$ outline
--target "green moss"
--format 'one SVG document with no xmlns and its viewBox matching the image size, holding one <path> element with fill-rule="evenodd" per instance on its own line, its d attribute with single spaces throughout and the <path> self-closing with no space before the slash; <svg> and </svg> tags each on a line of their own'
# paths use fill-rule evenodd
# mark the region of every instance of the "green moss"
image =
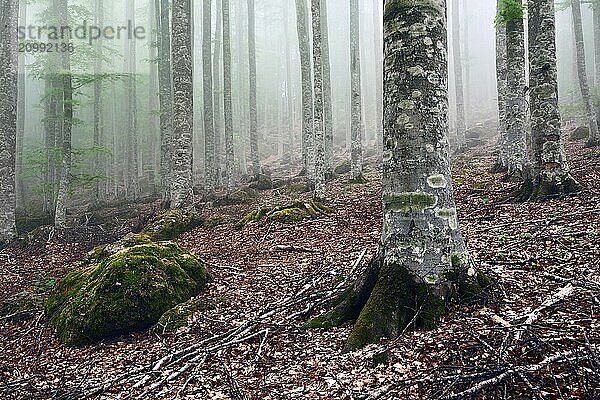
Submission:
<svg viewBox="0 0 600 400">
<path fill-rule="evenodd" d="M 169 210 L 156 218 L 140 233 L 147 235 L 152 240 L 156 241 L 173 239 L 182 233 L 203 225 L 205 223 L 198 213 L 184 210 Z"/>
<path fill-rule="evenodd" d="M 414 319 L 416 325 L 427 329 L 432 328 L 436 325 L 441 315 L 445 312 L 447 299 L 438 296 L 426 282 L 415 282 L 412 274 L 404 267 L 395 263 L 387 263 L 383 268 L 376 284 L 367 302 L 359 315 L 353 330 L 346 343 L 346 350 L 354 350 L 385 337 L 397 337 L 407 325 Z M 421 310 L 415 318 L 415 310 Z"/>
<path fill-rule="evenodd" d="M 422 192 L 406 192 L 398 195 L 385 195 L 384 200 L 385 208 L 397 212 L 416 212 L 435 207 L 437 203 L 437 197 L 431 194 Z"/>
<path fill-rule="evenodd" d="M 256 209 L 248 214 L 238 222 L 237 227 L 241 229 L 249 222 L 258 221 L 265 217 L 271 222 L 288 223 L 292 223 L 301 221 L 305 219 L 316 217 L 322 214 L 329 214 L 335 211 L 331 208 L 326 206 L 321 203 L 313 201 L 301 202 L 303 201 L 294 201 L 291 205 L 285 206 L 276 206 L 271 209 L 265 208 Z"/>
<path fill-rule="evenodd" d="M 109 244 L 101 245 L 96 247 L 87 254 L 84 264 L 88 265 L 98 263 L 111 256 L 126 248 L 132 247 L 137 245 L 152 244 L 149 236 L 145 234 L 141 234 L 129 233 L 121 239 Z"/>
<path fill-rule="evenodd" d="M 163 313 L 177 304 L 185 301 L 200 291 L 210 279 L 210 275 L 203 263 L 186 251 L 169 242 L 163 242 L 159 244 L 143 244 L 125 248 L 109 256 L 99 263 L 69 274 L 53 289 L 46 303 L 45 311 L 50 324 L 55 327 L 60 341 L 68 345 L 84 345 L 105 338 L 144 329 L 156 323 Z"/>
<path fill-rule="evenodd" d="M 189 318 L 195 314 L 205 311 L 216 309 L 218 303 L 216 301 L 197 299 L 191 299 L 183 303 L 179 304 L 165 312 L 151 330 L 157 334 L 171 333 L 187 325 Z"/>
</svg>

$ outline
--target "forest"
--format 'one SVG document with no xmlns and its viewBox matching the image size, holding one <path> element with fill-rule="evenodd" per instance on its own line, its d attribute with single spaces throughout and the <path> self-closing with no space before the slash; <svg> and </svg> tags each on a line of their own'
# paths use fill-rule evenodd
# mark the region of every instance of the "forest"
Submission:
<svg viewBox="0 0 600 400">
<path fill-rule="evenodd" d="M 600 399 L 600 0 L 0 0 L 0 400 L 253 399 L 391 400 L 396 399 Z"/>
</svg>

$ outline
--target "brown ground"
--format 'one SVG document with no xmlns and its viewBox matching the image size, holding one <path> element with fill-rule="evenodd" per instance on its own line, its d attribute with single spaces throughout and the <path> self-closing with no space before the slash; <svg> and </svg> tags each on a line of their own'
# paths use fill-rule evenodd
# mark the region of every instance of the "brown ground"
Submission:
<svg viewBox="0 0 600 400">
<path fill-rule="evenodd" d="M 253 223 L 238 231 L 231 223 L 209 230 L 202 228 L 182 235 L 177 241 L 211 264 L 215 280 L 200 297 L 220 300 L 218 308 L 194 317 L 187 328 L 163 338 L 141 332 L 76 350 L 60 345 L 44 322 L 43 312 L 37 312 L 31 319 L 17 323 L 0 318 L 0 399 L 31 399 L 134 398 L 147 399 L 284 399 L 443 398 L 507 371 L 514 365 L 535 365 L 546 357 L 574 349 L 566 361 L 560 359 L 536 370 L 513 375 L 480 391 L 479 396 L 491 398 L 600 398 L 598 363 L 600 296 L 600 151 L 581 148 L 581 144 L 568 144 L 572 171 L 586 189 L 575 196 L 547 201 L 517 204 L 503 200 L 517 184 L 501 182 L 501 176 L 486 172 L 494 160 L 492 147 L 476 148 L 455 162 L 455 180 L 462 230 L 478 266 L 499 281 L 484 299 L 452 307 L 436 330 L 426 331 L 410 329 L 396 341 L 385 341 L 351 354 L 340 353 L 351 324 L 336 329 L 307 331 L 300 329 L 307 316 L 288 317 L 310 304 L 309 300 L 253 324 L 249 333 L 261 334 L 211 351 L 202 363 L 194 362 L 187 371 L 173 381 L 163 382 L 160 375 L 133 372 L 166 355 L 233 329 L 282 299 L 293 295 L 309 283 L 316 290 L 327 289 L 345 275 L 363 251 L 362 268 L 377 249 L 381 217 L 379 173 L 369 168 L 367 185 L 348 185 L 344 176 L 333 182 L 330 189 L 335 215 L 290 225 Z M 78 242 L 54 239 L 24 247 L 14 246 L 0 251 L 0 297 L 20 292 L 51 277 L 59 279 L 70 271 L 95 242 L 92 234 Z M 510 340 L 525 316 L 571 280 L 575 291 L 568 299 L 541 312 L 540 317 L 514 346 Z M 202 209 L 204 215 L 226 214 L 234 222 L 256 205 Z M 262 192 L 258 205 L 293 200 L 293 196 L 275 191 Z M 373 366 L 373 356 L 384 348 L 389 348 L 388 365 Z M 101 394 L 89 394 L 96 385 L 117 380 Z M 306 251 L 294 252 L 274 250 L 276 245 L 293 245 Z M 131 387 L 146 374 L 148 378 L 140 390 Z M 173 362 L 171 369 L 180 369 L 186 361 Z"/>
</svg>

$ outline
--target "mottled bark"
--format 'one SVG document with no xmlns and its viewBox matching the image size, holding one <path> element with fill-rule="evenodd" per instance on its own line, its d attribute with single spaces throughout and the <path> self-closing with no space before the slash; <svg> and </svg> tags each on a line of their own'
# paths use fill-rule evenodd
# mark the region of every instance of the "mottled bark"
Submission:
<svg viewBox="0 0 600 400">
<path fill-rule="evenodd" d="M 291 54 L 290 40 L 284 40 L 285 46 L 285 65 L 286 77 L 285 86 L 286 108 L 286 112 L 287 132 L 285 145 L 291 162 L 293 163 L 297 160 L 295 153 L 295 135 L 294 128 L 295 124 L 292 94 Z M 284 18 L 284 37 L 289 39 L 289 3 L 285 1 L 282 5 Z"/>
<path fill-rule="evenodd" d="M 16 190 L 17 206 L 23 205 L 24 196 L 24 184 L 21 177 L 23 172 L 24 142 L 25 128 L 25 120 L 26 116 L 25 112 L 26 102 L 26 81 L 27 77 L 25 69 L 25 53 L 21 52 L 18 55 L 18 93 L 17 116 L 17 128 L 16 151 Z M 23 0 L 19 1 L 19 26 L 27 26 L 27 2 Z"/>
<path fill-rule="evenodd" d="M 311 57 L 309 43 L 309 31 L 306 0 L 295 0 L 298 38 L 301 70 L 302 104 L 302 153 L 304 169 L 309 178 L 314 178 L 313 148 L 313 95 Z"/>
<path fill-rule="evenodd" d="M 0 245 L 15 238 L 16 234 L 15 216 L 16 200 L 15 187 L 16 189 L 15 174 L 16 162 L 15 158 L 16 152 L 18 88 L 17 79 L 18 72 L 17 39 L 16 31 L 17 27 L 19 2 L 15 0 L 1 0 L 0 25 Z"/>
<path fill-rule="evenodd" d="M 373 25 L 375 29 L 374 41 L 375 55 L 375 70 L 376 84 L 375 88 L 376 98 L 376 125 L 377 149 L 382 152 L 383 144 L 383 64 L 382 21 L 381 9 L 382 5 L 381 0 L 374 0 L 373 5 L 374 10 L 373 15 Z"/>
<path fill-rule="evenodd" d="M 103 109 L 102 94 L 102 84 L 100 77 L 103 67 L 103 43 L 100 37 L 94 44 L 94 74 L 96 78 L 93 89 L 93 145 L 97 150 L 102 146 L 103 127 L 102 114 Z M 96 0 L 95 7 L 95 26 L 104 26 L 104 7 L 103 0 Z M 104 173 L 100 157 L 96 154 L 94 157 L 94 175 L 97 177 Z M 95 202 L 98 202 L 100 197 L 100 183 L 96 180 L 93 190 L 93 197 Z"/>
<path fill-rule="evenodd" d="M 131 199 L 138 199 L 140 196 L 139 173 L 139 146 L 138 111 L 137 88 L 137 50 L 135 40 L 124 40 L 125 46 L 124 50 L 125 60 L 125 70 L 127 74 L 125 83 L 126 87 L 126 92 L 127 138 L 125 149 L 125 182 L 126 198 Z M 126 9 L 126 19 L 135 26 L 135 0 L 127 0 L 125 5 Z"/>
<path fill-rule="evenodd" d="M 561 141 L 561 120 L 558 103 L 558 89 L 555 14 L 554 0 L 530 0 L 528 10 L 530 77 L 530 103 L 532 138 L 531 158 L 523 195 L 527 197 L 543 197 L 575 191 L 579 187 L 569 173 L 566 157 Z"/>
<path fill-rule="evenodd" d="M 62 152 L 61 167 L 58 191 L 56 196 L 55 223 L 55 228 L 65 228 L 67 224 L 66 217 L 67 197 L 69 188 L 71 169 L 71 140 L 73 120 L 73 93 L 71 69 L 71 61 L 69 52 L 64 52 L 60 54 L 61 60 L 61 78 L 63 98 L 62 133 L 60 137 L 60 143 L 62 147 Z M 62 27 L 68 25 L 69 18 L 68 5 L 68 0 L 59 0 L 57 8 L 60 22 Z M 61 41 L 68 46 L 69 40 L 66 38 Z"/>
<path fill-rule="evenodd" d="M 193 175 L 192 171 L 193 163 L 193 125 L 194 121 L 193 94 L 192 26 L 191 0 L 173 0 L 172 7 L 172 59 L 178 61 L 173 66 L 173 103 L 174 107 L 173 120 L 173 137 L 171 199 L 171 208 L 187 208 L 193 206 Z"/>
<path fill-rule="evenodd" d="M 203 69 L 203 97 L 204 119 L 205 153 L 205 183 L 207 190 L 212 191 L 216 186 L 216 174 L 215 165 L 216 161 L 215 146 L 214 113 L 213 115 L 213 82 L 212 59 L 211 5 L 212 0 L 204 0 L 203 7 L 203 38 L 202 47 Z"/>
<path fill-rule="evenodd" d="M 258 136 L 257 107 L 257 87 L 256 64 L 256 50 L 255 27 L 255 4 L 254 0 L 248 0 L 248 45 L 249 67 L 249 110 L 250 118 L 249 125 L 250 147 L 253 174 L 255 177 L 259 175 L 261 171 L 259 155 Z"/>
<path fill-rule="evenodd" d="M 499 139 L 499 155 L 497 163 L 497 169 L 507 170 L 508 166 L 507 154 L 506 119 L 507 89 L 507 45 L 506 26 L 502 24 L 498 24 L 496 28 L 496 67 L 497 89 L 498 96 L 497 100 L 499 119 L 498 129 Z M 501 3 L 498 0 L 498 5 Z"/>
<path fill-rule="evenodd" d="M 168 203 L 170 199 L 171 185 L 171 171 L 172 167 L 171 163 L 172 147 L 173 125 L 173 85 L 171 55 L 171 34 L 170 11 L 170 5 L 168 0 L 156 0 L 157 14 L 157 25 L 159 26 L 158 47 L 159 98 L 160 113 L 159 117 L 160 129 L 160 172 L 162 199 L 164 203 Z"/>
<path fill-rule="evenodd" d="M 572 0 L 572 9 L 574 29 L 575 40 L 577 59 L 577 68 L 580 87 L 582 98 L 590 132 L 588 142 L 588 146 L 595 146 L 600 144 L 600 129 L 597 117 L 591 98 L 587 72 L 584 36 L 582 22 L 581 7 L 580 0 Z"/>
<path fill-rule="evenodd" d="M 311 0 L 313 49 L 314 86 L 314 136 L 315 158 L 315 180 L 314 178 L 315 190 L 314 195 L 316 199 L 321 201 L 325 200 L 326 195 L 325 174 L 325 154 L 324 131 L 324 111 L 323 72 L 324 68 L 322 54 L 322 28 L 321 24 L 322 18 L 321 9 L 320 5 L 322 0 Z"/>
<path fill-rule="evenodd" d="M 331 78 L 331 71 L 330 50 L 328 22 L 327 0 L 321 0 L 321 48 L 323 77 L 323 98 L 324 120 L 324 138 L 325 164 L 325 175 L 330 178 L 333 174 L 333 149 L 334 144 L 333 125 L 333 116 Z"/>
<path fill-rule="evenodd" d="M 384 15 L 384 166 L 383 193 L 384 213 L 382 238 L 378 253 L 366 271 L 348 291 L 334 310 L 311 322 L 308 326 L 335 325 L 358 316 L 356 323 L 347 343 L 346 349 L 355 349 L 376 341 L 380 338 L 397 336 L 414 319 L 415 324 L 426 327 L 434 326 L 445 309 L 446 303 L 455 293 L 455 286 L 466 292 L 480 290 L 476 271 L 468 264 L 468 255 L 459 229 L 451 179 L 448 142 L 447 36 L 444 0 L 416 0 L 409 3 L 401 0 L 386 0 Z"/>
<path fill-rule="evenodd" d="M 506 109 L 506 142 L 507 166 L 509 176 L 516 173 L 520 175 L 523 171 L 526 160 L 526 112 L 527 108 L 526 99 L 525 53 L 524 34 L 524 25 L 522 17 L 506 22 L 507 38 L 507 86 Z"/>
<path fill-rule="evenodd" d="M 223 35 L 222 0 L 215 0 L 215 12 L 216 28 L 215 28 L 212 71 L 213 75 L 213 103 L 214 109 L 213 114 L 215 138 L 215 154 L 216 160 L 215 165 L 215 169 L 217 180 L 217 185 L 222 186 L 224 177 L 225 170 L 224 153 L 225 155 L 224 145 L 224 129 L 223 106 L 224 97 L 223 94 L 223 62 L 221 54 L 222 50 Z"/>
<path fill-rule="evenodd" d="M 457 147 L 460 148 L 466 144 L 466 139 L 465 137 L 466 131 L 465 106 L 463 76 L 463 63 L 461 51 L 461 43 L 460 4 L 459 0 L 452 0 L 452 40 L 454 71 L 455 91 L 456 105 L 456 133 Z"/>
<path fill-rule="evenodd" d="M 594 32 L 594 49 L 595 71 L 595 85 L 600 87 L 600 0 L 596 0 L 593 10 Z M 600 113 L 600 110 L 597 111 Z"/>
<path fill-rule="evenodd" d="M 358 0 L 350 0 L 350 48 L 351 100 L 351 180 L 359 182 L 363 180 L 362 161 L 363 163 L 362 146 L 363 135 L 362 126 L 361 71 L 360 46 L 360 8 Z"/>
<path fill-rule="evenodd" d="M 232 89 L 231 64 L 231 42 L 230 15 L 229 0 L 222 0 L 223 36 L 223 87 L 224 105 L 223 109 L 224 117 L 224 125 L 225 147 L 226 158 L 225 162 L 226 166 L 226 176 L 227 188 L 230 192 L 234 187 L 234 154 L 233 131 Z"/>
</svg>

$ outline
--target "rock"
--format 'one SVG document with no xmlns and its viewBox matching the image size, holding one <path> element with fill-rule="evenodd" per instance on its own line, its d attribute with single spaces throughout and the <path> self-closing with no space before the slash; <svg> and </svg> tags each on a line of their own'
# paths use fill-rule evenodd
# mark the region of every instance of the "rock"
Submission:
<svg viewBox="0 0 600 400">
<path fill-rule="evenodd" d="M 330 214 L 336 212 L 331 208 L 326 206 L 318 202 L 312 201 L 297 201 L 287 206 L 276 206 L 272 208 L 263 208 L 255 209 L 238 222 L 237 227 L 239 229 L 243 228 L 247 223 L 258 221 L 264 217 L 271 222 L 288 223 L 297 222 L 306 219 L 317 217 L 320 215 Z"/>
<path fill-rule="evenodd" d="M 585 140 L 589 138 L 589 128 L 585 126 L 580 126 L 576 128 L 570 133 L 570 139 L 574 141 L 583 140 Z"/>
<path fill-rule="evenodd" d="M 257 197 L 258 193 L 255 189 L 249 187 L 240 189 L 232 193 L 226 195 L 214 201 L 214 205 L 219 207 L 222 206 L 233 205 L 246 204 L 250 203 Z"/>
<path fill-rule="evenodd" d="M 253 181 L 250 183 L 249 187 L 253 189 L 260 190 L 269 190 L 273 188 L 273 184 L 272 180 L 268 176 L 263 174 L 259 174 L 259 175 L 255 177 Z"/>
<path fill-rule="evenodd" d="M 33 317 L 39 311 L 43 310 L 47 295 L 43 293 L 39 293 L 32 291 L 23 291 L 25 292 L 18 293 L 10 297 L 0 304 L 0 318 L 5 318 L 13 322 L 18 322 L 27 320 Z"/>
<path fill-rule="evenodd" d="M 335 166 L 334 171 L 337 175 L 341 175 L 349 173 L 351 170 L 351 164 L 350 160 L 345 159 L 339 163 Z"/>
<path fill-rule="evenodd" d="M 153 326 L 152 331 L 157 334 L 172 333 L 187 325 L 189 318 L 200 312 L 216 309 L 217 305 L 216 301 L 197 299 L 193 298 L 170 309 L 163 314 L 157 323 Z"/>
<path fill-rule="evenodd" d="M 182 233 L 203 225 L 204 221 L 198 213 L 190 211 L 180 210 L 170 210 L 157 217 L 149 224 L 145 227 L 141 233 L 146 235 L 152 240 L 156 241 L 173 239 Z"/>
<path fill-rule="evenodd" d="M 49 322 L 56 330 L 59 339 L 64 345 L 77 346 L 85 345 L 103 339 L 145 329 L 155 324 L 166 311 L 198 294 L 211 278 L 204 264 L 190 253 L 171 242 L 134 244 L 141 236 L 130 237 L 133 242 L 131 247 L 126 247 L 106 257 L 100 262 L 68 274 L 51 292 L 45 305 L 45 312 Z"/>
</svg>

